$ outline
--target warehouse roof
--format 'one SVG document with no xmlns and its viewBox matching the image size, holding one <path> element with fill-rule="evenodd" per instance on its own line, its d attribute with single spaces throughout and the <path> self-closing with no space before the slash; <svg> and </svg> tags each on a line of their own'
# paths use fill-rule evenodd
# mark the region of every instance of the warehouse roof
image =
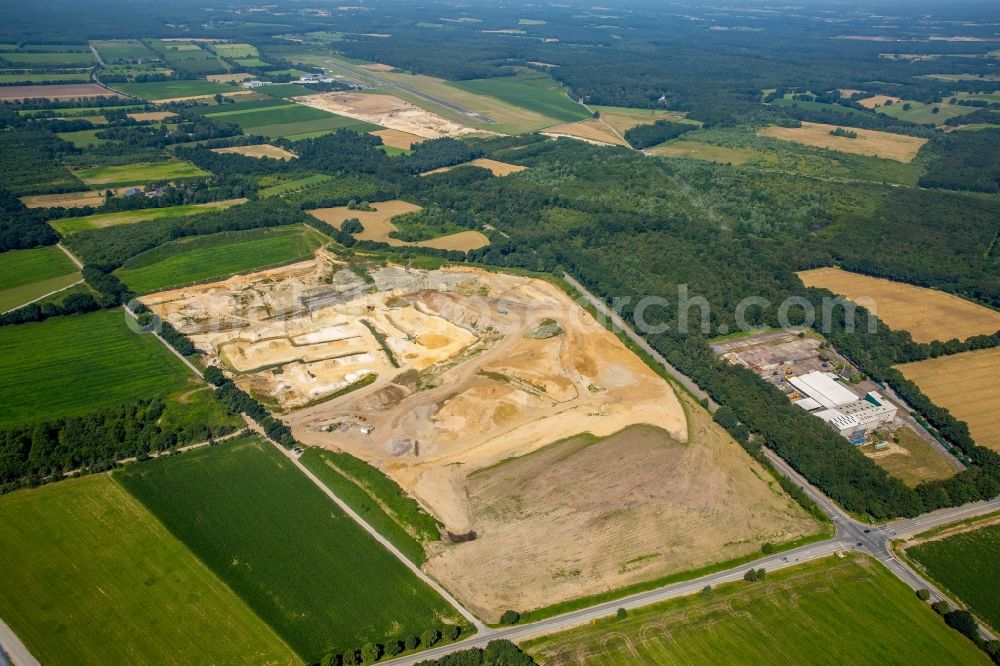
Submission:
<svg viewBox="0 0 1000 666">
<path fill-rule="evenodd" d="M 789 382 L 802 393 L 818 402 L 824 408 L 831 409 L 859 400 L 857 395 L 824 373 L 814 371 L 804 375 L 790 378 Z"/>
</svg>

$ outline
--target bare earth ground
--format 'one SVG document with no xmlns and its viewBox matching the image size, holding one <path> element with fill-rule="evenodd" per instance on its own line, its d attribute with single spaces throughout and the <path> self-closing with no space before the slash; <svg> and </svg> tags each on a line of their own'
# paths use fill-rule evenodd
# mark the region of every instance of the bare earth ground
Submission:
<svg viewBox="0 0 1000 666">
<path fill-rule="evenodd" d="M 350 92 L 335 92 L 294 98 L 296 102 L 348 117 L 354 118 L 411 134 L 427 139 L 475 134 L 482 134 L 482 132 L 456 123 L 424 110 L 417 106 L 394 96 L 377 94 L 365 94 Z"/>
<path fill-rule="evenodd" d="M 996 333 L 1000 328 L 1000 313 L 954 295 L 935 290 L 849 272 L 828 267 L 798 272 L 798 276 L 806 286 L 823 288 L 867 307 L 874 301 L 877 316 L 892 328 L 909 332 L 915 341 L 928 343 L 937 340 L 945 341 L 954 338 L 964 340 L 972 336 Z"/>
<path fill-rule="evenodd" d="M 965 352 L 897 366 L 907 379 L 914 381 L 925 394 L 936 404 L 949 410 L 955 417 L 968 423 L 972 436 L 979 445 L 1000 451 L 1000 348 Z"/>
<path fill-rule="evenodd" d="M 504 176 L 526 170 L 529 167 L 507 163 L 500 161 L 487 158 L 479 158 L 460 165 L 437 168 L 418 175 L 424 176 L 451 171 L 459 166 L 466 166 L 470 165 L 488 169 L 495 176 Z"/>
<path fill-rule="evenodd" d="M 395 68 L 389 65 L 381 63 L 371 63 L 359 65 L 359 68 L 368 70 L 373 71 L 382 72 L 393 71 Z"/>
<path fill-rule="evenodd" d="M 593 119 L 589 119 L 571 123 L 567 123 L 543 129 L 544 134 L 557 137 L 562 136 L 581 139 L 590 142 L 608 145 L 616 145 L 627 146 L 626 142 L 617 136 L 599 120 Z"/>
<path fill-rule="evenodd" d="M 875 157 L 890 159 L 905 163 L 911 162 L 928 139 L 853 127 L 845 128 L 857 133 L 857 138 L 838 137 L 829 134 L 839 126 L 817 123 L 803 122 L 800 128 L 791 128 L 775 126 L 765 127 L 758 131 L 758 136 L 771 137 L 795 142 L 810 146 Z"/>
<path fill-rule="evenodd" d="M 338 207 L 310 210 L 309 214 L 339 229 L 341 224 L 348 219 L 357 218 L 365 229 L 354 236 L 359 240 L 369 240 L 387 243 L 394 246 L 409 245 L 442 249 L 468 251 L 489 245 L 489 239 L 481 232 L 470 230 L 418 242 L 407 242 L 388 236 L 398 228 L 390 220 L 396 216 L 421 210 L 421 207 L 401 200 L 393 200 L 372 204 L 373 211 L 364 211 L 352 210 L 346 207 Z"/>
<path fill-rule="evenodd" d="M 211 81 L 223 83 L 236 82 L 241 82 L 254 76 L 249 73 L 229 73 L 225 74 L 216 74 L 208 75 L 204 78 Z"/>
<path fill-rule="evenodd" d="M 452 545 L 439 544 L 425 567 L 475 610 L 494 620 L 508 607 L 526 609 L 615 588 L 758 550 L 763 542 L 792 539 L 810 531 L 813 523 L 704 412 L 689 402 L 690 423 L 674 390 L 554 285 L 539 280 L 460 267 L 432 271 L 368 266 L 371 285 L 323 250 L 314 261 L 144 297 L 150 307 L 185 334 L 244 389 L 281 408 L 297 439 L 307 444 L 348 451 L 385 471 L 444 523 L 449 533 L 477 538 Z M 321 400 L 373 373 L 376 380 L 345 395 Z M 378 331 L 400 367 L 396 368 L 369 327 Z M 577 437 L 582 431 L 608 438 L 600 441 Z"/>
<path fill-rule="evenodd" d="M 382 140 L 384 145 L 396 148 L 409 149 L 415 144 L 424 140 L 424 138 L 413 134 L 392 129 L 384 129 L 368 132 L 374 136 L 379 136 Z"/>
<path fill-rule="evenodd" d="M 872 109 L 878 107 L 885 106 L 887 101 L 891 100 L 894 104 L 902 101 L 901 98 L 887 95 L 876 95 L 871 97 L 865 98 L 857 101 L 858 103 L 866 108 Z"/>
<path fill-rule="evenodd" d="M 158 104 L 162 104 L 176 102 L 202 100 L 210 100 L 214 98 L 216 94 L 208 94 L 204 95 L 199 95 L 183 97 L 159 99 L 152 101 Z M 245 101 L 249 101 L 259 98 L 257 94 L 249 91 L 238 91 L 218 93 L 227 98 L 233 98 L 236 102 Z"/>
<path fill-rule="evenodd" d="M 146 121 L 162 121 L 176 116 L 178 114 L 167 111 L 158 111 L 156 112 L 149 112 L 131 113 L 127 114 L 128 117 L 139 122 Z"/>
<path fill-rule="evenodd" d="M 811 532 L 815 528 L 799 507 L 765 482 L 766 474 L 696 406 L 689 406 L 691 436 L 686 444 L 655 427 L 635 426 L 592 444 L 580 436 L 470 476 L 468 492 L 478 539 L 447 548 L 429 560 L 425 568 L 487 618 L 495 621 L 505 608 L 530 609 L 581 596 L 599 593 L 758 551 L 763 542 L 789 540 Z"/>
<path fill-rule="evenodd" d="M 36 98 L 46 98 L 52 100 L 83 99 L 97 97 L 113 97 L 124 98 L 125 96 L 100 85 L 91 83 L 83 84 L 62 84 L 18 86 L 0 86 L 0 101 L 17 101 Z"/>
<path fill-rule="evenodd" d="M 296 158 L 296 155 L 282 148 L 268 144 L 262 144 L 250 146 L 239 146 L 213 149 L 213 152 L 224 154 L 238 154 L 250 157 L 261 158 L 267 158 L 287 160 Z"/>
</svg>

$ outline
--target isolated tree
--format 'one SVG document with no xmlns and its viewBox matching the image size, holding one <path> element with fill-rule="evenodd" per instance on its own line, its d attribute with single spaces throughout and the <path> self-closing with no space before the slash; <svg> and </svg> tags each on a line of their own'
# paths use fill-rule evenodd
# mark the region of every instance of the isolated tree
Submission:
<svg viewBox="0 0 1000 666">
<path fill-rule="evenodd" d="M 462 632 L 462 628 L 458 625 L 447 625 L 445 635 L 448 636 L 449 640 L 454 641 L 458 639 Z"/>
<path fill-rule="evenodd" d="M 713 589 L 710 585 L 706 585 L 701 591 L 701 597 L 705 599 L 709 598 L 712 595 Z"/>
<path fill-rule="evenodd" d="M 628 614 L 627 610 L 624 608 L 618 608 L 616 614 L 617 620 L 623 620 L 627 618 Z"/>
<path fill-rule="evenodd" d="M 918 598 L 923 601 L 928 601 L 930 598 L 930 593 L 928 589 L 922 588 L 923 589 L 917 590 L 916 594 Z"/>
<path fill-rule="evenodd" d="M 950 604 L 944 600 L 932 603 L 932 609 L 940 615 L 944 615 L 951 611 Z"/>
<path fill-rule="evenodd" d="M 220 105 L 223 104 L 224 99 L 225 99 L 221 93 L 217 93 L 214 97 L 215 102 Z"/>
<path fill-rule="evenodd" d="M 502 615 L 500 619 L 500 623 L 506 625 L 512 625 L 517 623 L 520 619 L 520 615 L 517 611 L 511 610 L 506 610 Z"/>
<path fill-rule="evenodd" d="M 762 544 L 761 551 L 764 554 L 770 554 L 774 552 L 774 545 L 769 542 Z"/>
</svg>

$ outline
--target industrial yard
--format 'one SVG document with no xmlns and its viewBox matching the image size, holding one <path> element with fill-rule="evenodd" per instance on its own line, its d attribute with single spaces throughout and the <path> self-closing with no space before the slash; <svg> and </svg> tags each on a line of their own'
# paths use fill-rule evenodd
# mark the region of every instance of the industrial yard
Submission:
<svg viewBox="0 0 1000 666">
<path fill-rule="evenodd" d="M 887 389 L 858 373 L 845 358 L 817 333 L 779 330 L 715 341 L 712 346 L 714 351 L 730 363 L 743 365 L 782 391 L 792 403 L 820 419 L 891 473 L 898 474 L 910 483 L 947 477 L 963 468 L 961 464 L 903 409 L 895 396 L 886 396 Z"/>
</svg>

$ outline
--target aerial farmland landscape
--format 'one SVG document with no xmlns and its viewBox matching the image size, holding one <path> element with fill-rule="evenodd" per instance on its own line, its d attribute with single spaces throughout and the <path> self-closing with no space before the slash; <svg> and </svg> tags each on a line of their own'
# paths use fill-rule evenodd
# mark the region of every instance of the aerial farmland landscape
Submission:
<svg viewBox="0 0 1000 666">
<path fill-rule="evenodd" d="M 151 664 L 526 666 L 689 664 L 1000 664 L 1000 8 L 985 0 L 799 3 L 624 0 L 558 3 L 365 0 L 347 6 L 322 0 L 0 1 L 0 666 Z"/>
</svg>

